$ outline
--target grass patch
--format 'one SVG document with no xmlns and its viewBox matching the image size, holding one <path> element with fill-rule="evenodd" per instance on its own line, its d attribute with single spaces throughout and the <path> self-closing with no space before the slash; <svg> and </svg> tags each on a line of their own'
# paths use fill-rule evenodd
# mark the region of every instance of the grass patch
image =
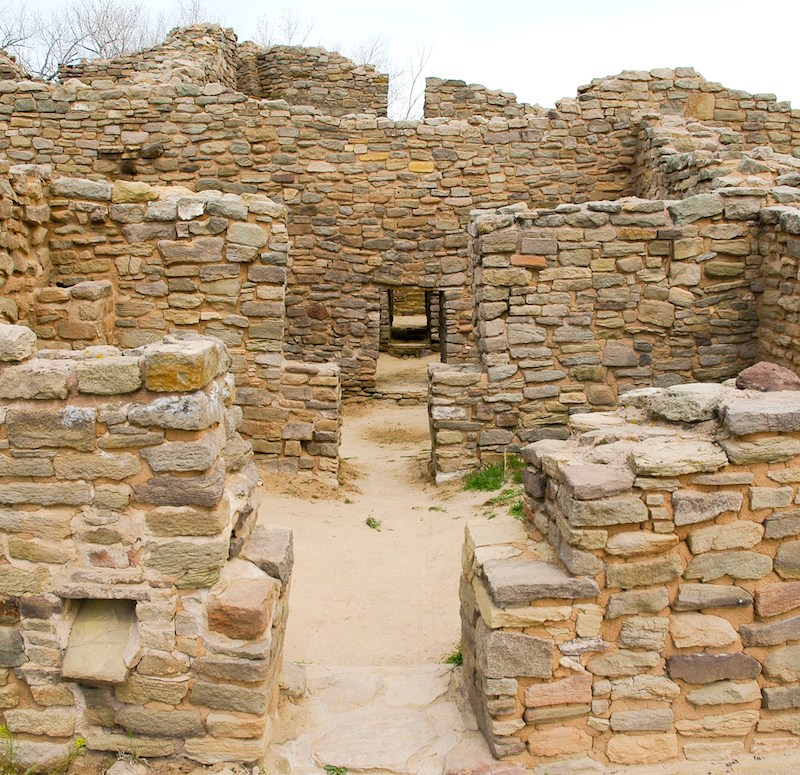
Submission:
<svg viewBox="0 0 800 775">
<path fill-rule="evenodd" d="M 365 520 L 365 524 L 372 529 L 380 532 L 382 526 L 381 521 L 371 516 Z"/>
<path fill-rule="evenodd" d="M 83 753 L 86 743 L 82 737 L 76 738 L 63 758 L 55 764 L 48 766 L 39 766 L 35 765 L 25 768 L 18 761 L 16 757 L 16 746 L 13 733 L 4 725 L 0 725 L 0 775 L 65 775 L 79 755 Z"/>
<path fill-rule="evenodd" d="M 464 489 L 471 491 L 492 491 L 500 489 L 505 479 L 505 471 L 504 466 L 500 463 L 495 463 L 481 468 L 466 475 L 464 479 Z"/>
<path fill-rule="evenodd" d="M 520 520 L 524 520 L 524 509 L 523 500 L 519 499 L 511 505 L 509 510 L 509 514 L 513 517 Z"/>
<path fill-rule="evenodd" d="M 323 767 L 324 771 L 329 775 L 347 775 L 347 768 L 343 767 L 339 767 L 332 765 L 328 764 Z"/>
<path fill-rule="evenodd" d="M 450 665 L 457 666 L 463 665 L 463 656 L 460 643 L 454 647 L 454 649 L 443 656 L 443 662 Z"/>
</svg>

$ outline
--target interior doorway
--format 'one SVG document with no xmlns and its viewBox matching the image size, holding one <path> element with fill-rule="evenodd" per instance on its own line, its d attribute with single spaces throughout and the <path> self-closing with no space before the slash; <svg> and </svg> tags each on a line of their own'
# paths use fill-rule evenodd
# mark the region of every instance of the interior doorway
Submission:
<svg viewBox="0 0 800 775">
<path fill-rule="evenodd" d="M 406 357 L 421 358 L 438 352 L 443 363 L 446 358 L 446 336 L 444 306 L 444 293 L 438 290 L 426 289 L 416 286 L 401 286 L 384 289 L 381 294 L 381 323 L 380 352 L 396 357 Z"/>
</svg>

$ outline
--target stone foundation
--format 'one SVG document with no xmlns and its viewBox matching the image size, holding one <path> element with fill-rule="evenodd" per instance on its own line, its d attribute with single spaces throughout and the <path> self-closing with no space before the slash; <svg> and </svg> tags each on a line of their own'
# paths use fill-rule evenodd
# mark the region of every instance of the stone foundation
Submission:
<svg viewBox="0 0 800 775">
<path fill-rule="evenodd" d="M 181 756 L 201 762 L 260 760 L 265 750 L 276 705 L 292 558 L 291 533 L 275 528 L 254 528 L 260 496 L 251 446 L 238 435 L 242 414 L 235 402 L 228 350 L 219 340 L 189 334 L 125 352 L 109 346 L 35 352 L 36 335 L 24 326 L 0 325 L 0 702 L 4 724 L 14 735 L 21 762 L 52 762 L 62 757 L 79 734 L 91 751 L 127 751 L 143 757 Z"/>
<path fill-rule="evenodd" d="M 747 751 L 759 755 L 797 749 L 800 738 L 796 710 L 799 589 L 797 487 L 800 477 L 800 392 L 756 393 L 710 383 L 631 391 L 623 399 L 626 409 L 577 417 L 570 440 L 542 440 L 523 448 L 526 522 L 468 528 L 461 590 L 465 675 L 481 728 L 497 757 L 516 756 L 529 764 L 572 758 L 619 764 L 728 758 Z"/>
</svg>

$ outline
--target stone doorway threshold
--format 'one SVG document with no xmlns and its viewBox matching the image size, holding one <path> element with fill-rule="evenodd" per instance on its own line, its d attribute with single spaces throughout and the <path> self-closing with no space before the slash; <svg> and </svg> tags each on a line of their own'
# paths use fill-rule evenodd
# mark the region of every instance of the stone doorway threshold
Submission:
<svg viewBox="0 0 800 775">
<path fill-rule="evenodd" d="M 458 692 L 458 669 L 443 665 L 426 665 L 383 667 L 327 667 L 310 665 L 305 667 L 306 693 L 300 701 L 284 701 L 266 763 L 266 771 L 272 775 L 325 775 L 324 766 L 345 768 L 349 775 L 438 775 L 495 763 L 477 728 L 474 718 Z"/>
</svg>

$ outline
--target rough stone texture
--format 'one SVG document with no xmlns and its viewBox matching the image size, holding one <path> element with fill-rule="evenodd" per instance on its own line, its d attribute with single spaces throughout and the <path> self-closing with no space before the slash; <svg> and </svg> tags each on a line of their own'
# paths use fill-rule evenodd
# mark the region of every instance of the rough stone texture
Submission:
<svg viewBox="0 0 800 775">
<path fill-rule="evenodd" d="M 723 680 L 740 680 L 756 678 L 761 672 L 761 666 L 758 661 L 749 655 L 738 653 L 729 654 L 710 654 L 680 655 L 669 657 L 667 661 L 667 666 L 670 677 L 674 679 L 679 679 L 691 684 L 707 684 Z"/>
<path fill-rule="evenodd" d="M 758 390 L 764 392 L 800 390 L 800 378 L 791 370 L 773 363 L 761 361 L 741 371 L 736 378 L 736 387 L 740 389 Z"/>
<path fill-rule="evenodd" d="M 593 581 L 581 578 L 574 578 L 555 567 L 544 563 L 512 559 L 491 561 L 484 563 L 484 571 L 491 596 L 495 603 L 502 606 L 543 598 L 570 599 L 584 599 L 596 597 L 599 588 Z"/>
</svg>

